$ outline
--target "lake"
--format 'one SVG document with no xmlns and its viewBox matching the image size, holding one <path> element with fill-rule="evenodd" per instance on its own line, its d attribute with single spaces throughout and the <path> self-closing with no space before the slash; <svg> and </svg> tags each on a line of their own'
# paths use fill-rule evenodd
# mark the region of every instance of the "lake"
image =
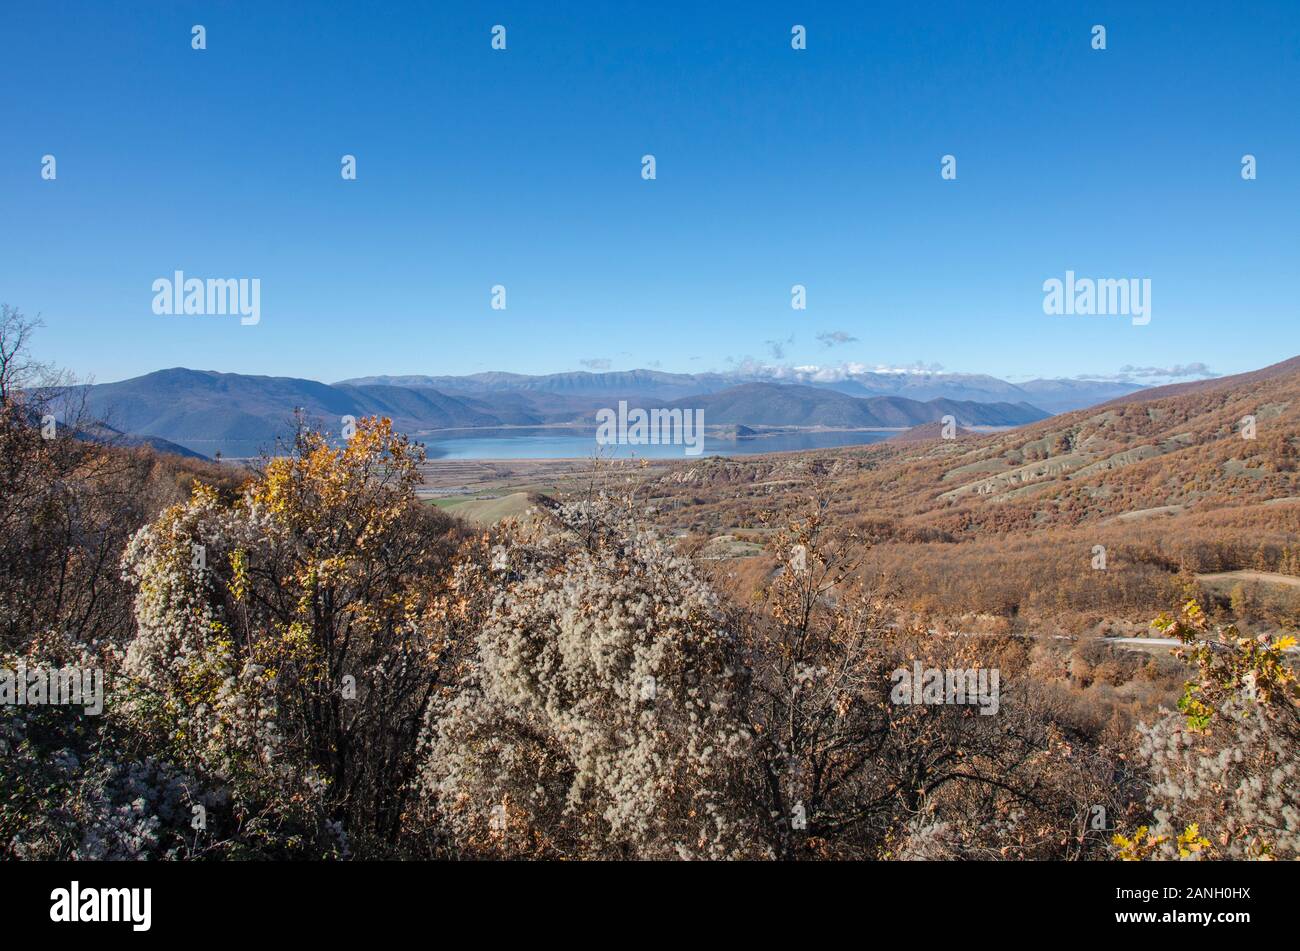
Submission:
<svg viewBox="0 0 1300 951">
<path fill-rule="evenodd" d="M 510 428 L 449 431 L 413 437 L 424 443 L 430 460 L 590 458 L 598 452 L 604 458 L 686 458 L 683 445 L 632 445 L 598 446 L 595 439 L 596 429 Z M 794 432 L 757 437 L 721 438 L 706 434 L 701 455 L 743 455 L 789 451 L 823 449 L 873 443 L 895 435 L 897 431 L 860 430 L 856 431 Z"/>
</svg>

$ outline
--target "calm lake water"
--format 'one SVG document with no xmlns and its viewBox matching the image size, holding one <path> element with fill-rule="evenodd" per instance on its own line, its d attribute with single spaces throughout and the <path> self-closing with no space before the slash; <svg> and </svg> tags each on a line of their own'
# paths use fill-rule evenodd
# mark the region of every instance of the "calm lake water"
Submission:
<svg viewBox="0 0 1300 951">
<path fill-rule="evenodd" d="M 687 458 L 682 445 L 638 445 L 598 446 L 595 439 L 596 430 L 570 430 L 520 428 L 497 430 L 482 429 L 441 432 L 433 435 L 415 437 L 425 444 L 429 460 L 590 458 L 598 452 L 604 457 L 671 458 Z M 787 451 L 821 449 L 872 443 L 896 435 L 894 431 L 864 430 L 852 431 L 790 433 L 750 438 L 724 439 L 706 435 L 702 455 L 743 455 Z"/>
</svg>

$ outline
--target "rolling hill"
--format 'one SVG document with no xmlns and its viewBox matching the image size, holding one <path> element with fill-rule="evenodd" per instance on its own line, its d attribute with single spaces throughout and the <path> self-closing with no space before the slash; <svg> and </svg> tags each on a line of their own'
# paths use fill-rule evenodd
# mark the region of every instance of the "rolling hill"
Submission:
<svg viewBox="0 0 1300 951">
<path fill-rule="evenodd" d="M 1150 619 L 1183 603 L 1197 583 L 1207 602 L 1245 622 L 1276 626 L 1287 619 L 1250 581 L 1257 575 L 1300 575 L 1300 357 L 1232 377 L 1156 388 L 1005 431 L 938 440 L 925 428 L 865 447 L 693 461 L 653 476 L 643 494 L 669 533 L 694 539 L 759 531 L 767 524 L 799 519 L 813 497 L 824 499 L 828 516 L 870 539 L 861 570 L 900 595 L 920 614 L 964 624 L 963 617 L 982 615 L 1028 633 L 1145 632 Z M 752 581 L 770 569 L 759 564 L 747 577 Z M 1233 584 L 1208 584 L 1206 578 L 1232 577 Z"/>
<path fill-rule="evenodd" d="M 1099 406 L 1042 419 L 1005 432 L 967 436 L 959 440 L 891 440 L 868 447 L 833 451 L 836 464 L 876 500 L 885 502 L 914 522 L 971 529 L 1067 523 L 1113 518 L 1126 512 L 1175 506 L 1188 511 L 1225 502 L 1300 497 L 1296 466 L 1300 453 L 1300 357 L 1256 371 L 1212 380 L 1148 389 Z M 768 478 L 771 469 L 790 465 L 788 458 L 737 460 L 736 467 L 753 467 L 756 482 Z M 744 404 L 719 393 L 713 419 L 724 417 Z M 953 413 L 963 426 L 970 424 L 949 400 L 920 405 Z M 999 409 L 998 405 L 975 404 L 982 423 Z M 1254 418 L 1255 439 L 1243 438 L 1243 419 Z M 873 415 L 879 420 L 889 419 L 880 407 Z M 865 399 L 860 412 L 879 403 Z"/>
</svg>

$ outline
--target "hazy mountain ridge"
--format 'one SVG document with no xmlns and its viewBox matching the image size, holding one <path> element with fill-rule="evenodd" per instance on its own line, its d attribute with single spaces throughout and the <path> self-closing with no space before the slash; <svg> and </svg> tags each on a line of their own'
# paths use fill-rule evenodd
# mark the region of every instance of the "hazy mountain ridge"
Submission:
<svg viewBox="0 0 1300 951">
<path fill-rule="evenodd" d="M 1137 396 L 1148 391 L 1148 388 L 1136 384 L 1110 381 L 1055 379 L 1034 379 L 1017 385 L 1030 403 L 1054 414 L 1088 407 L 1101 402 L 1131 395 Z"/>
<path fill-rule="evenodd" d="M 849 428 L 903 428 L 938 420 L 951 413 L 961 425 L 1015 426 L 1045 418 L 1048 414 L 1028 404 L 986 403 L 940 399 L 921 401 L 898 396 L 858 398 L 835 391 L 799 385 L 750 382 L 713 394 L 675 401 L 671 406 L 703 408 L 706 422 L 713 424 L 817 426 Z"/>
<path fill-rule="evenodd" d="M 612 372 L 579 371 L 536 376 L 502 373 L 486 373 L 463 376 L 369 376 L 341 381 L 340 385 L 391 385 L 417 388 L 428 387 L 455 394 L 479 395 L 514 391 L 538 397 L 568 395 L 607 395 L 628 398 L 678 398 L 713 393 L 750 382 L 808 386 L 863 398 L 875 396 L 900 396 L 921 401 L 941 398 L 979 402 L 1028 403 L 1051 413 L 1068 411 L 1143 390 L 1139 384 L 1109 381 L 1036 379 L 1018 385 L 988 375 L 935 372 L 845 372 L 791 368 L 771 371 L 685 374 L 642 369 Z"/>
</svg>

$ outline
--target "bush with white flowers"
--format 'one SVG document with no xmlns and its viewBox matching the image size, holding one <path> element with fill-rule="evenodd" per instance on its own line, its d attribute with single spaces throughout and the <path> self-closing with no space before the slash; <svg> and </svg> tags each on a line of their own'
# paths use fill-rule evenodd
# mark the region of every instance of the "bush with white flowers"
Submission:
<svg viewBox="0 0 1300 951">
<path fill-rule="evenodd" d="M 459 695 L 433 723 L 425 772 L 426 790 L 435 796 L 461 848 L 474 853 L 576 857 L 719 858 L 758 854 L 744 812 L 729 796 L 751 740 L 736 713 L 734 648 L 713 594 L 688 561 L 650 533 L 638 529 L 629 509 L 604 498 L 559 507 L 540 531 L 508 533 L 504 553 L 466 570 L 465 585 L 488 585 L 493 592 Z"/>
</svg>

